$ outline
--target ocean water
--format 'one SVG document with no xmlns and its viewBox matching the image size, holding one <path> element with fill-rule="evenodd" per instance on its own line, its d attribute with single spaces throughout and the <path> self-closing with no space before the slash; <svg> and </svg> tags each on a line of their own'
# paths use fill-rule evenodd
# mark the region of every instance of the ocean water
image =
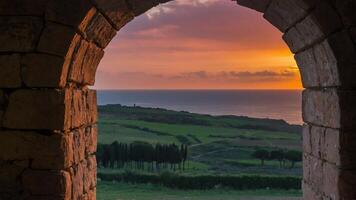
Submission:
<svg viewBox="0 0 356 200">
<path fill-rule="evenodd" d="M 301 90 L 102 90 L 98 92 L 98 105 L 117 104 L 131 106 L 135 105 L 144 107 L 163 108 L 179 111 L 187 111 L 196 113 L 216 115 L 231 115 L 255 117 L 260 118 L 283 119 L 288 122 L 294 124 L 302 124 L 301 109 Z"/>
</svg>

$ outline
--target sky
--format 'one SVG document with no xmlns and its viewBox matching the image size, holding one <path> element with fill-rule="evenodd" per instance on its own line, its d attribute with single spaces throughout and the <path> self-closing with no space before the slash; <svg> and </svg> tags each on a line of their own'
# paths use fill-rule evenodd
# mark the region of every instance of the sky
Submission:
<svg viewBox="0 0 356 200">
<path fill-rule="evenodd" d="M 105 50 L 105 55 L 99 66 L 94 88 L 99 89 L 302 89 L 300 75 L 292 54 L 281 38 L 282 34 L 265 20 L 260 13 L 237 5 L 235 1 L 225 0 L 177 0 L 160 5 L 137 17 L 120 30 L 114 39 Z"/>
</svg>

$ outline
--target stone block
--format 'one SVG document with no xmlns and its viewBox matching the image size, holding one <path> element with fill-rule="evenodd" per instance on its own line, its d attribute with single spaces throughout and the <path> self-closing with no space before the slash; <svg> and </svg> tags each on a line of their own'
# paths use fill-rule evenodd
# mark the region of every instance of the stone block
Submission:
<svg viewBox="0 0 356 200">
<path fill-rule="evenodd" d="M 8 128 L 15 129 L 34 129 L 57 130 L 65 130 L 70 128 L 70 108 L 71 98 L 70 93 L 66 90 L 18 90 L 10 94 L 9 99 L 9 104 L 5 112 L 3 126 Z"/>
<path fill-rule="evenodd" d="M 80 199 L 81 197 L 84 193 L 84 168 L 86 165 L 87 161 L 85 160 L 82 161 L 82 162 L 77 165 L 76 165 L 71 168 L 70 169 L 70 174 L 72 182 L 72 195 L 71 199 Z"/>
<path fill-rule="evenodd" d="M 306 16 L 307 16 L 307 12 L 310 7 L 305 1 L 301 0 L 272 0 L 267 9 L 263 17 L 282 32 L 286 32 L 289 28 L 293 26 L 300 20 Z"/>
<path fill-rule="evenodd" d="M 95 156 L 92 156 L 88 157 L 86 164 L 84 167 L 84 184 L 83 182 L 84 189 L 84 193 L 90 193 L 91 190 L 95 189 L 97 180 L 96 176 L 97 172 L 97 165 Z"/>
<path fill-rule="evenodd" d="M 283 38 L 290 48 L 293 53 L 297 53 L 306 48 L 320 41 L 325 38 L 329 34 L 338 30 L 342 28 L 342 23 L 338 15 L 335 11 L 330 5 L 329 3 L 324 2 L 320 2 L 312 12 L 308 16 L 298 23 L 284 34 Z"/>
<path fill-rule="evenodd" d="M 57 1 L 53 0 L 49 2 L 45 15 L 45 19 L 49 21 L 56 22 L 60 24 L 63 24 L 71 26 L 77 29 L 85 18 L 91 8 L 93 7 L 90 1 L 76 0 L 65 0 Z"/>
<path fill-rule="evenodd" d="M 303 121 L 322 126 L 334 128 L 340 128 L 341 116 L 341 111 L 339 101 L 339 95 L 335 89 L 315 90 L 308 89 L 303 91 L 303 101 L 302 105 L 303 113 Z"/>
<path fill-rule="evenodd" d="M 85 140 L 85 156 L 87 157 L 95 153 L 97 149 L 98 137 L 98 131 L 96 126 L 92 126 L 84 128 Z"/>
<path fill-rule="evenodd" d="M 74 51 L 73 56 L 72 62 L 70 66 L 70 72 L 69 70 L 68 81 L 86 85 L 93 85 L 95 81 L 95 74 L 100 61 L 104 55 L 104 51 L 100 48 L 99 49 L 96 45 L 86 42 L 88 41 L 82 40 L 76 47 Z"/>
<path fill-rule="evenodd" d="M 55 55 L 57 55 L 64 58 L 70 55 L 68 54 L 74 50 L 71 49 L 75 47 L 80 40 L 80 36 L 76 34 L 75 29 L 62 25 L 49 22 L 47 22 L 43 32 L 41 36 L 40 41 L 38 47 L 38 51 Z"/>
<path fill-rule="evenodd" d="M 0 131 L 0 160 L 7 161 L 22 160 L 27 161 L 31 161 L 31 169 L 63 169 L 72 166 L 73 162 L 73 150 L 74 148 L 72 138 L 67 135 L 59 133 L 53 133 L 53 135 L 43 135 L 39 133 L 30 131 Z"/>
<path fill-rule="evenodd" d="M 29 167 L 30 162 L 28 161 L 20 161 L 8 162 L 1 160 L 0 161 L 0 185 L 1 185 L 0 189 L 0 193 L 6 193 L 11 194 L 16 193 L 20 193 L 20 192 L 22 188 L 20 180 L 22 172 L 27 168 Z M 0 199 L 1 199 L 1 195 L 0 195 Z"/>
<path fill-rule="evenodd" d="M 106 16 L 107 16 L 107 19 L 110 19 L 112 24 L 114 24 L 116 30 L 119 30 L 126 24 L 134 18 L 134 14 L 127 5 L 125 0 L 94 0 L 94 3 L 102 13 Z"/>
<path fill-rule="evenodd" d="M 302 185 L 303 195 L 303 200 L 323 200 L 322 195 L 317 193 L 318 192 L 313 191 L 313 189 L 305 182 L 304 181 Z"/>
<path fill-rule="evenodd" d="M 21 72 L 20 65 L 20 55 L 16 54 L 11 54 L 13 55 L 0 55 L 0 88 L 17 88 L 21 86 L 21 77 L 20 70 Z"/>
<path fill-rule="evenodd" d="M 64 199 L 70 199 L 71 193 L 71 189 L 72 185 L 71 178 L 69 173 L 65 171 L 41 171 L 33 170 L 29 169 L 29 170 L 24 171 L 22 181 L 25 188 L 25 193 L 33 195 L 41 195 L 47 196 L 45 195 L 56 197 L 67 197 Z"/>
<path fill-rule="evenodd" d="M 0 11 L 1 15 L 10 15 L 35 16 L 43 16 L 47 3 L 50 0 L 2 0 L 0 3 Z"/>
<path fill-rule="evenodd" d="M 67 77 L 70 61 L 69 59 L 61 58 L 63 57 L 54 56 L 46 54 L 35 53 L 33 54 L 28 54 L 24 55 L 21 61 L 22 65 L 22 75 L 24 83 L 27 87 L 42 87 L 63 88 L 67 83 Z"/>
<path fill-rule="evenodd" d="M 156 0 L 129 0 L 127 1 L 135 16 L 138 16 L 144 13 L 150 9 L 158 5 L 160 3 Z"/>
<path fill-rule="evenodd" d="M 355 26 L 356 24 L 356 12 L 355 14 L 356 2 L 353 0 L 332 0 L 331 2 L 333 3 L 337 10 L 339 14 L 342 18 L 343 22 L 346 26 Z"/>
<path fill-rule="evenodd" d="M 356 69 L 353 59 L 353 56 L 356 56 L 356 52 L 354 48 L 350 39 L 345 32 L 338 32 L 322 42 L 309 49 L 299 53 L 294 56 L 299 66 L 302 77 L 303 86 L 307 88 L 319 87 L 342 86 L 348 87 L 356 85 L 356 80 L 350 75 L 355 73 Z M 343 48 L 340 46 L 344 44 Z"/>
<path fill-rule="evenodd" d="M 43 27 L 43 21 L 41 18 L 25 16 L 17 17 L 8 17 L 0 16 L 0 52 L 27 52 L 35 50 L 36 45 L 38 41 L 41 31 Z"/>
<path fill-rule="evenodd" d="M 237 0 L 237 2 L 239 5 L 247 7 L 253 9 L 257 11 L 262 12 L 264 13 L 266 10 L 271 1 L 272 0 Z"/>
<path fill-rule="evenodd" d="M 116 31 L 112 26 L 100 12 L 96 12 L 88 23 L 86 27 L 83 32 L 84 32 L 88 40 L 95 43 L 96 44 L 101 48 L 105 48 L 116 34 Z"/>
</svg>

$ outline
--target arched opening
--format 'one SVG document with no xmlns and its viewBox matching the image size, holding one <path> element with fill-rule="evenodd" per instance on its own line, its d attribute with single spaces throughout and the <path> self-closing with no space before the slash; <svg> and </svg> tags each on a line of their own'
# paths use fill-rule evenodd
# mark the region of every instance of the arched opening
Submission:
<svg viewBox="0 0 356 200">
<path fill-rule="evenodd" d="M 97 153 L 98 173 L 97 198 L 102 199 L 114 198 L 115 194 L 122 199 L 136 198 L 142 199 L 148 196 L 164 199 L 171 198 L 185 198 L 220 199 L 225 197 L 235 199 L 251 195 L 248 190 L 257 189 L 255 198 L 262 198 L 293 199 L 300 194 L 302 171 L 302 164 L 299 160 L 293 167 L 289 160 L 279 162 L 275 154 L 283 155 L 298 154 L 302 158 L 301 126 L 294 126 L 284 123 L 280 119 L 301 125 L 301 91 L 289 90 L 301 88 L 301 82 L 294 58 L 281 38 L 282 34 L 261 17 L 261 13 L 237 6 L 235 1 L 181 1 L 177 0 L 160 5 L 137 17 L 121 29 L 105 50 L 105 55 L 98 68 L 95 87 L 98 97 L 98 149 Z M 162 144 L 173 148 L 174 144 L 187 146 L 188 156 L 184 163 L 172 168 L 166 166 L 174 160 L 164 160 L 164 154 L 158 149 Z M 175 177 L 195 179 L 195 184 L 206 188 L 199 196 L 189 191 L 200 188 L 190 184 L 179 183 L 169 186 L 163 181 L 153 182 L 161 177 L 173 181 Z M 263 179 L 267 176 L 278 176 L 279 185 L 266 184 L 264 179 L 254 183 L 260 183 L 258 189 L 245 185 L 245 190 L 238 190 L 237 184 L 243 186 L 249 179 L 259 178 Z M 149 155 L 135 158 L 134 152 L 153 152 L 152 147 L 162 156 L 151 160 Z M 219 183 L 218 178 L 225 179 L 244 175 L 247 179 L 242 182 L 234 181 L 234 186 L 223 182 Z M 261 152 L 273 153 L 262 165 L 260 160 L 253 155 Z M 205 184 L 200 176 L 209 176 L 218 189 Z M 144 181 L 153 184 L 152 188 L 143 182 L 143 175 L 149 175 Z M 113 177 L 127 177 L 128 173 L 136 180 Z M 256 117 L 276 119 L 280 120 L 264 120 Z M 291 179 L 291 184 L 286 184 L 284 180 Z M 182 113 L 173 111 L 186 111 L 194 114 Z M 220 117 L 198 115 L 208 114 Z M 229 193 L 229 195 L 217 195 L 220 193 Z M 250 119 L 237 116 L 255 117 Z M 266 197 L 271 195 L 280 197 Z"/>
<path fill-rule="evenodd" d="M 86 87 L 93 84 L 96 67 L 103 55 L 103 50 L 119 29 L 134 17 L 157 5 L 166 1 L 145 1 L 137 0 L 121 1 L 99 0 L 74 0 L 57 1 L 53 0 L 15 1 L 1 1 L 1 10 L 0 25 L 2 32 L 0 36 L 1 68 L 0 77 L 0 120 L 1 124 L 0 145 L 1 174 L 0 179 L 0 196 L 5 199 L 29 199 L 50 198 L 71 199 L 84 198 L 95 199 L 96 182 L 95 177 L 96 167 L 94 154 L 96 143 L 96 93 Z M 354 189 L 355 165 L 353 157 L 355 137 L 353 133 L 356 124 L 355 87 L 355 33 L 354 28 L 356 21 L 354 13 L 355 0 L 330 1 L 290 0 L 268 0 L 264 1 L 238 0 L 237 3 L 260 11 L 268 21 L 284 33 L 283 37 L 296 57 L 302 76 L 303 85 L 306 89 L 303 93 L 304 146 L 304 172 L 303 187 L 304 199 L 354 199 L 356 195 Z"/>
</svg>

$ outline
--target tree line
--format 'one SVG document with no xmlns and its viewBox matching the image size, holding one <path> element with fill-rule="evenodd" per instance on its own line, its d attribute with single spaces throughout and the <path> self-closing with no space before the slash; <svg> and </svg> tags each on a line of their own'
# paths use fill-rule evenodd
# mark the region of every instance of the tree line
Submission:
<svg viewBox="0 0 356 200">
<path fill-rule="evenodd" d="M 144 142 L 136 142 L 128 144 L 115 141 L 111 144 L 98 144 L 97 157 L 98 165 L 107 168 L 120 168 L 129 167 L 130 169 L 149 170 L 171 169 L 172 170 L 180 169 L 184 170 L 188 155 L 188 146 L 183 144 L 179 146 L 175 144 L 160 144 L 152 145 L 148 143 Z"/>
<path fill-rule="evenodd" d="M 302 152 L 294 150 L 285 150 L 281 149 L 275 150 L 270 151 L 262 149 L 257 149 L 252 155 L 253 157 L 261 160 L 261 166 L 264 166 L 265 161 L 268 160 L 275 160 L 279 161 L 280 167 L 286 168 L 286 161 L 288 161 L 291 163 L 290 168 L 294 168 L 295 164 L 295 163 L 303 161 L 302 160 Z"/>
</svg>

